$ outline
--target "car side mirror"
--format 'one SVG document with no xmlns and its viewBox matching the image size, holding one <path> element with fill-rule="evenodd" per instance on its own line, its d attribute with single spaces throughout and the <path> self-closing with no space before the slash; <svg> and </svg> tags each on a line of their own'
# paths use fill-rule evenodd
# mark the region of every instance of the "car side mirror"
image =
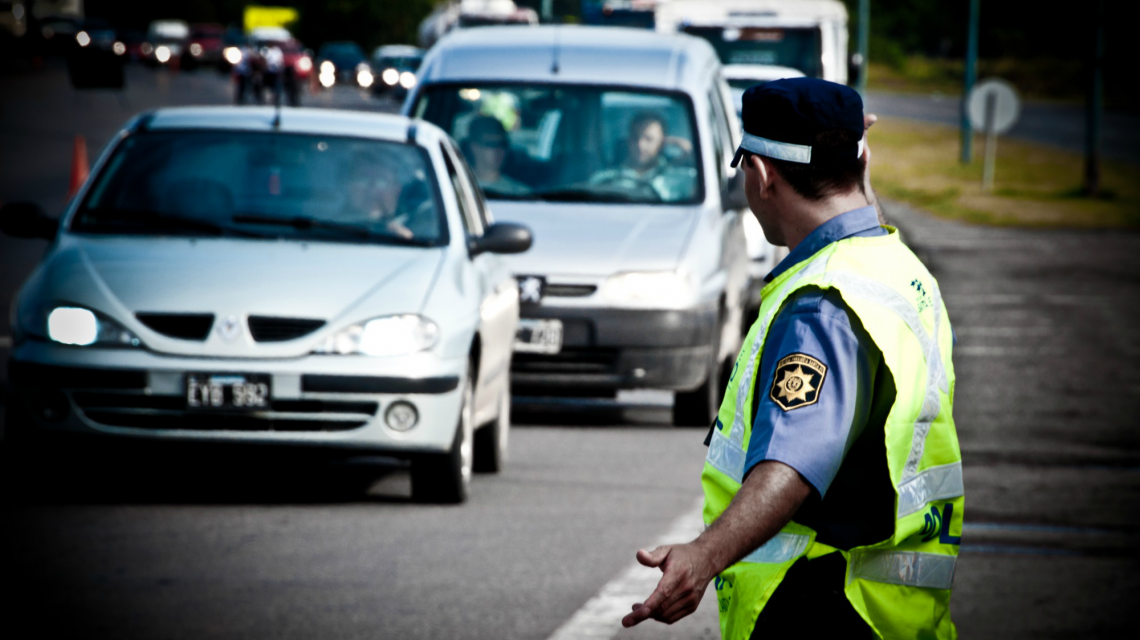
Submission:
<svg viewBox="0 0 1140 640">
<path fill-rule="evenodd" d="M 4 205 L 0 210 L 0 231 L 6 235 L 18 238 L 36 238 L 52 240 L 56 237 L 59 227 L 59 221 L 47 215 L 39 205 L 29 202 L 12 202 Z"/>
<path fill-rule="evenodd" d="M 733 176 L 727 180 L 721 194 L 722 208 L 725 211 L 732 211 L 747 210 L 749 206 L 744 188 L 745 173 L 743 169 L 737 168 Z"/>
<path fill-rule="evenodd" d="M 469 249 L 471 257 L 488 252 L 492 253 L 507 254 L 521 253 L 526 251 L 532 246 L 532 235 L 530 230 L 522 225 L 510 223 L 494 223 L 485 228 L 483 236 L 469 239 Z"/>
</svg>

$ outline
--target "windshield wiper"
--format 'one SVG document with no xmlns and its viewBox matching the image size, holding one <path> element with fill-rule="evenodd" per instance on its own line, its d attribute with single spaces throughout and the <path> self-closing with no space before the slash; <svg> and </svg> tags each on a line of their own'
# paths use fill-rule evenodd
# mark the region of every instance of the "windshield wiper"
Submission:
<svg viewBox="0 0 1140 640">
<path fill-rule="evenodd" d="M 624 192 L 612 190 L 602 190 L 578 188 L 568 188 L 530 194 L 530 198 L 546 201 L 577 202 L 608 202 L 641 203 L 646 200 Z"/>
<path fill-rule="evenodd" d="M 420 239 L 402 237 L 390 234 L 376 233 L 373 229 L 358 225 L 328 221 L 306 216 L 281 217 L 258 214 L 239 214 L 232 217 L 233 222 L 245 224 L 259 224 L 281 226 L 287 226 L 302 231 L 317 229 L 333 231 L 354 237 L 373 240 L 378 239 L 395 243 L 425 246 L 426 242 Z"/>
<path fill-rule="evenodd" d="M 85 209 L 80 213 L 84 215 L 93 214 L 94 220 L 102 223 L 113 222 L 135 222 L 167 229 L 179 229 L 196 231 L 215 236 L 235 235 L 249 237 L 266 238 L 264 234 L 236 229 L 191 216 L 149 210 L 114 208 L 101 208 Z M 93 228 L 84 228 L 80 230 L 99 232 L 98 225 L 86 225 Z"/>
</svg>

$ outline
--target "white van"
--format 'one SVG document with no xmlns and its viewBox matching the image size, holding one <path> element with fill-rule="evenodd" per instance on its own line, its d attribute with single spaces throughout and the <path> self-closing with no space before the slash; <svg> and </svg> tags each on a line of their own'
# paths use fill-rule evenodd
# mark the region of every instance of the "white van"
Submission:
<svg viewBox="0 0 1140 640">
<path fill-rule="evenodd" d="M 674 420 L 677 425 L 709 425 L 718 407 L 724 369 L 738 353 L 750 281 L 742 216 L 747 211 L 740 173 L 729 167 L 741 131 L 714 49 L 699 38 L 620 28 L 546 26 L 529 28 L 490 27 L 452 32 L 431 49 L 421 68 L 420 82 L 405 103 L 404 113 L 436 123 L 458 141 L 499 220 L 524 222 L 534 230 L 535 244 L 530 252 L 508 260 L 519 281 L 522 310 L 511 375 L 513 394 L 613 394 L 617 389 L 652 388 L 675 390 Z"/>
</svg>

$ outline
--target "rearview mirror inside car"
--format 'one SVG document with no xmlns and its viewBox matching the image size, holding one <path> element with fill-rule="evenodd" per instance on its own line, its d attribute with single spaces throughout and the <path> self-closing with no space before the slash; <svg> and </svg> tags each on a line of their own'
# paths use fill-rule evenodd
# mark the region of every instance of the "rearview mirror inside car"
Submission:
<svg viewBox="0 0 1140 640">
<path fill-rule="evenodd" d="M 58 232 L 59 221 L 47 215 L 38 204 L 27 202 L 15 202 L 4 205 L 0 210 L 0 232 L 16 238 L 38 238 L 53 240 Z"/>
<path fill-rule="evenodd" d="M 532 243 L 532 235 L 530 230 L 522 225 L 510 223 L 494 223 L 487 227 L 481 237 L 472 238 L 468 241 L 471 257 L 487 252 L 504 254 L 521 253 L 527 251 Z"/>
</svg>

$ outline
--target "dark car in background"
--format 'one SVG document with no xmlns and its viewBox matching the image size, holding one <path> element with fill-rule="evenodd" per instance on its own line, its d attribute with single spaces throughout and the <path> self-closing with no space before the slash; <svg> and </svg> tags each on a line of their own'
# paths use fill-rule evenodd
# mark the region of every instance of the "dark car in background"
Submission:
<svg viewBox="0 0 1140 640">
<path fill-rule="evenodd" d="M 222 52 L 224 47 L 223 40 L 225 29 L 222 25 L 208 23 L 191 25 L 187 48 L 183 54 L 182 63 L 184 68 L 190 68 L 200 65 L 218 65 L 222 59 Z"/>
<path fill-rule="evenodd" d="M 319 79 L 322 86 L 329 88 L 338 83 L 342 84 L 346 83 L 355 85 L 372 84 L 371 72 L 368 68 L 365 54 L 357 43 L 350 41 L 331 41 L 323 44 L 319 49 L 317 55 L 317 68 L 319 72 Z M 358 77 L 364 75 L 367 79 L 367 83 L 362 83 Z M 361 70 L 368 70 L 369 74 L 360 74 Z"/>
<path fill-rule="evenodd" d="M 403 99 L 407 93 L 418 81 L 417 74 L 425 54 L 425 50 L 409 45 L 389 45 L 378 47 L 372 54 L 370 65 L 374 79 L 372 90 L 375 95 L 389 95 L 397 99 Z"/>
</svg>

